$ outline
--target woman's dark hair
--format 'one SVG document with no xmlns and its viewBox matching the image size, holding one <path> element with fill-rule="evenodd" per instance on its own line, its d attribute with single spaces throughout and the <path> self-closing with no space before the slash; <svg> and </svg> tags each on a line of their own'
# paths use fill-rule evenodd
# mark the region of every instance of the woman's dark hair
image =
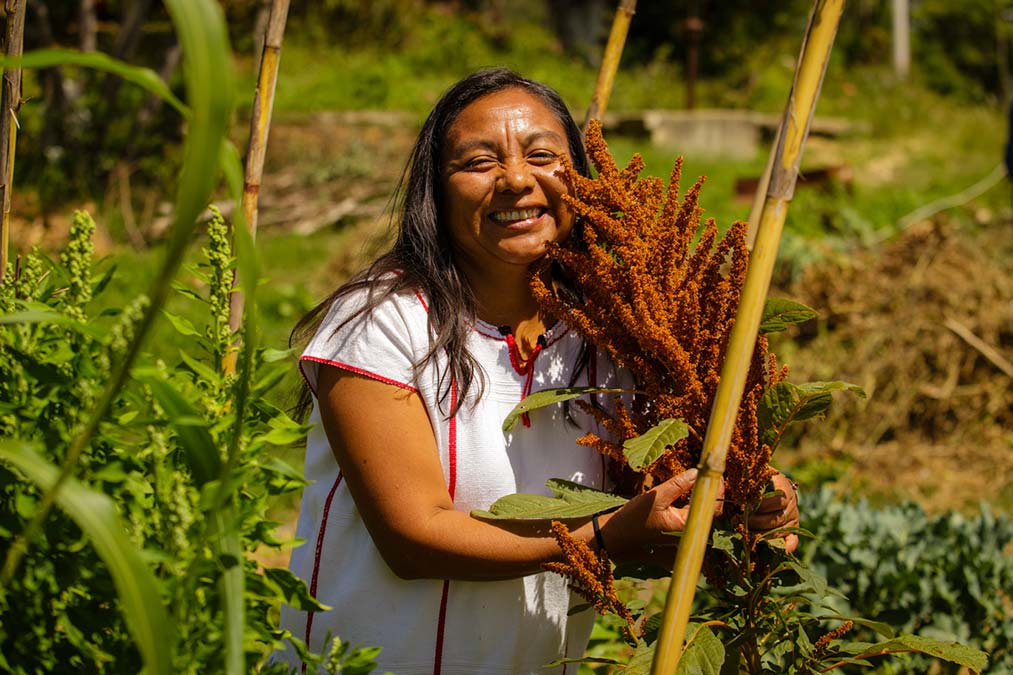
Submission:
<svg viewBox="0 0 1013 675">
<path fill-rule="evenodd" d="M 297 323 L 290 337 L 290 345 L 303 343 L 317 331 L 329 307 L 348 293 L 364 288 L 369 288 L 368 301 L 347 322 L 373 310 L 387 298 L 406 289 L 421 291 L 428 301 L 428 320 L 432 340 L 430 350 L 414 366 L 415 376 L 443 351 L 448 355 L 448 369 L 439 376 L 439 401 L 442 409 L 450 395 L 451 381 L 456 383 L 458 395 L 448 414 L 454 415 L 477 382 L 480 396 L 483 385 L 478 365 L 465 346 L 476 317 L 473 292 L 464 276 L 454 263 L 451 243 L 442 214 L 440 169 L 441 153 L 450 127 L 467 106 L 483 96 L 511 88 L 521 89 L 538 98 L 555 116 L 565 129 L 572 163 L 576 170 L 587 177 L 589 170 L 581 133 L 560 95 L 548 86 L 525 78 L 506 68 L 495 68 L 476 72 L 453 85 L 438 101 L 424 123 L 398 184 L 394 219 L 400 218 L 394 245 L 366 269 L 341 286 Z M 312 403 L 312 392 L 304 385 L 295 408 L 297 417 L 304 417 Z"/>
</svg>

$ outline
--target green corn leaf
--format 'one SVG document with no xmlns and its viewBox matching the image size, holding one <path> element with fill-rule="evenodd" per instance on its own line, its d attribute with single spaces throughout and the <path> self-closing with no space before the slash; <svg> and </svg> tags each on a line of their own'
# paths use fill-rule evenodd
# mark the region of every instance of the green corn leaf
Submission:
<svg viewBox="0 0 1013 675">
<path fill-rule="evenodd" d="M 776 447 L 785 430 L 790 424 L 822 416 L 832 402 L 831 391 L 848 391 L 865 398 L 864 390 L 856 385 L 840 381 L 827 382 L 811 382 L 799 385 L 786 382 L 777 383 L 765 392 L 758 405 L 757 412 L 761 441 L 772 448 Z"/>
<path fill-rule="evenodd" d="M 142 88 L 165 101 L 185 117 L 189 117 L 189 110 L 185 104 L 177 98 L 154 70 L 133 65 L 113 58 L 101 52 L 83 52 L 71 49 L 59 48 L 32 50 L 19 58 L 0 57 L 0 67 L 21 67 L 27 69 L 38 69 L 65 66 L 79 66 L 110 73 Z"/>
<path fill-rule="evenodd" d="M 638 471 L 652 464 L 664 453 L 665 449 L 687 436 L 689 432 L 688 426 L 681 420 L 675 419 L 666 419 L 639 436 L 624 442 L 624 454 L 631 468 Z"/>
<path fill-rule="evenodd" d="M 765 303 L 758 333 L 765 334 L 783 331 L 789 326 L 804 322 L 817 316 L 817 312 L 806 305 L 790 300 L 782 298 L 768 298 Z"/>
<path fill-rule="evenodd" d="M 56 496 L 56 502 L 75 522 L 88 537 L 109 570 L 114 582 L 126 625 L 144 660 L 147 674 L 156 675 L 170 675 L 174 628 L 165 610 L 155 577 L 144 562 L 141 554 L 129 540 L 112 500 L 104 494 L 90 488 L 73 478 L 68 478 Z M 60 470 L 43 458 L 29 445 L 20 441 L 5 439 L 0 441 L 0 459 L 16 467 L 42 490 L 49 491 L 56 481 Z"/>
<path fill-rule="evenodd" d="M 865 657 L 892 652 L 916 651 L 963 666 L 977 672 L 981 672 L 985 670 L 988 664 L 988 655 L 982 651 L 956 642 L 937 640 L 916 635 L 904 634 L 892 639 L 872 645 L 861 655 Z"/>
<path fill-rule="evenodd" d="M 192 423 L 201 420 L 201 415 L 185 397 L 155 371 L 135 371 L 136 379 L 149 387 L 155 399 L 165 412 L 184 452 L 194 478 L 199 486 L 220 476 L 222 464 L 218 449 L 206 426 Z"/>
<path fill-rule="evenodd" d="M 617 393 L 627 391 L 622 389 L 595 387 L 567 387 L 536 392 L 525 397 L 505 418 L 502 427 L 504 433 L 511 431 L 523 414 L 539 408 L 572 399 L 591 393 Z"/>
<path fill-rule="evenodd" d="M 488 511 L 476 510 L 471 512 L 476 518 L 512 520 L 552 519 L 562 519 L 584 517 L 625 504 L 626 499 L 568 481 L 557 479 L 550 479 L 546 484 L 554 492 L 554 497 L 530 494 L 516 494 L 503 497 L 490 506 Z"/>
</svg>

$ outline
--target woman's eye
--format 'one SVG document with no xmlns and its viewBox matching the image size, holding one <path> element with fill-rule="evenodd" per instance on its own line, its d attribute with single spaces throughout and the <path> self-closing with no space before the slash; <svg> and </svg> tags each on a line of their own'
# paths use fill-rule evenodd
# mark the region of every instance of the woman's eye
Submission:
<svg viewBox="0 0 1013 675">
<path fill-rule="evenodd" d="M 466 169 L 483 169 L 488 168 L 495 162 L 492 157 L 478 157 L 468 160 L 465 164 Z"/>
<path fill-rule="evenodd" d="M 548 165 L 557 162 L 559 159 L 559 155 L 553 151 L 547 150 L 540 150 L 530 153 L 528 156 L 528 161 L 535 165 L 542 166 Z"/>
</svg>

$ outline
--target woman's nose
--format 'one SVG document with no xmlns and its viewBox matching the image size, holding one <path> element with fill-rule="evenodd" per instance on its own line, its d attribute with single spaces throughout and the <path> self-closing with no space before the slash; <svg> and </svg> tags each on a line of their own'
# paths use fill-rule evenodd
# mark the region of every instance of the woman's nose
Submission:
<svg viewBox="0 0 1013 675">
<path fill-rule="evenodd" d="M 523 161 L 512 161 L 505 164 L 501 173 L 499 182 L 500 184 L 499 188 L 503 191 L 516 192 L 523 192 L 533 187 L 534 183 L 534 176 L 528 163 Z"/>
</svg>

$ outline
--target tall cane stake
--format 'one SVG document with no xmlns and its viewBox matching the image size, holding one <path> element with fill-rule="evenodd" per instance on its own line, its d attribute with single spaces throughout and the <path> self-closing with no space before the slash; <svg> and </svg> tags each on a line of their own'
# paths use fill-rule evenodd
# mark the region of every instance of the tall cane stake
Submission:
<svg viewBox="0 0 1013 675">
<path fill-rule="evenodd" d="M 611 29 L 602 60 L 593 96 L 584 121 L 584 128 L 590 119 L 600 119 L 606 111 L 614 80 L 620 61 L 630 23 L 636 7 L 636 0 L 621 0 L 615 14 Z"/>
<path fill-rule="evenodd" d="M 16 115 L 21 103 L 22 73 L 20 66 L 4 68 L 2 80 L 2 95 L 0 95 L 0 205 L 2 209 L 0 216 L 0 284 L 2 284 L 6 271 L 8 256 L 11 199 L 15 150 L 18 125 Z M 4 7 L 6 18 L 4 41 L 4 51 L 8 59 L 21 57 L 23 50 L 23 38 L 27 0 L 5 0 Z"/>
<path fill-rule="evenodd" d="M 273 0 L 264 42 L 257 87 L 254 98 L 251 120 L 249 147 L 245 163 L 244 186 L 241 203 L 244 219 L 252 235 L 256 234 L 258 211 L 258 201 L 263 171 L 280 59 L 281 48 L 290 0 Z M 233 280 L 233 290 L 230 301 L 229 327 L 232 334 L 236 334 L 241 324 L 244 307 L 244 296 L 239 289 L 238 268 Z M 225 356 L 223 366 L 226 373 L 235 373 L 238 341 Z"/>
<path fill-rule="evenodd" d="M 715 504 L 724 470 L 726 457 L 744 387 L 788 205 L 792 199 L 802 153 L 845 0 L 816 0 L 810 15 L 794 80 L 778 136 L 777 150 L 759 227 L 709 422 L 699 465 L 699 475 L 692 494 L 688 523 L 680 542 L 651 671 L 652 675 L 670 675 L 675 673 L 680 659 L 695 590 L 710 532 Z"/>
</svg>

